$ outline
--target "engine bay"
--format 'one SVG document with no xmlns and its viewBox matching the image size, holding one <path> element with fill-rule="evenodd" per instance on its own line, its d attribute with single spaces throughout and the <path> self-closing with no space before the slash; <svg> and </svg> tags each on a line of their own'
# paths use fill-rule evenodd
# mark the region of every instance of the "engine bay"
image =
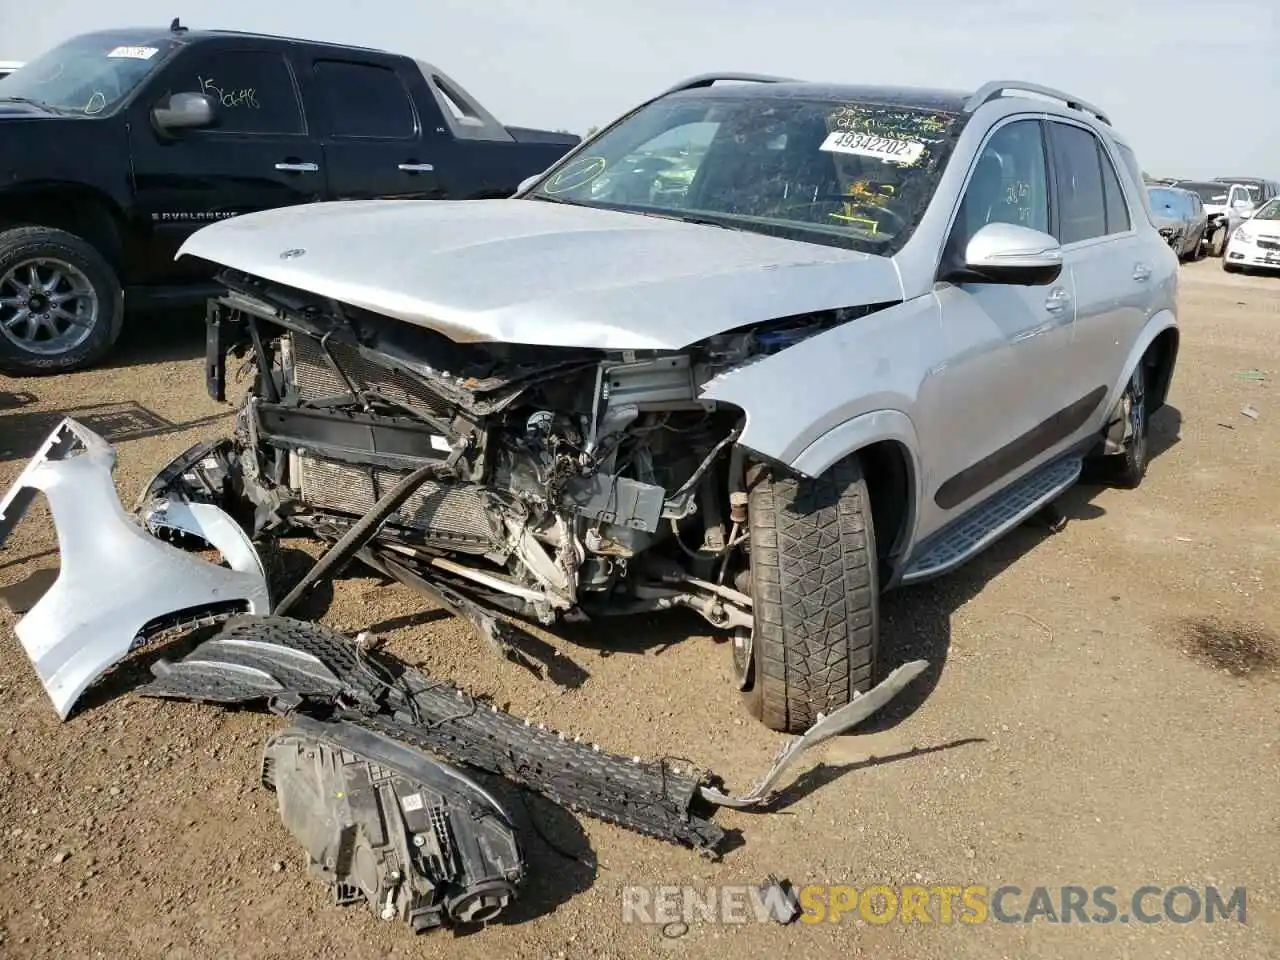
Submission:
<svg viewBox="0 0 1280 960">
<path fill-rule="evenodd" d="M 355 555 L 377 570 L 446 598 L 550 622 L 686 606 L 719 628 L 750 630 L 752 618 L 746 567 L 746 450 L 734 445 L 743 425 L 742 413 L 699 398 L 702 388 L 718 376 L 876 308 L 869 307 L 780 320 L 769 325 L 720 334 L 680 352 L 583 350 L 500 343 L 457 343 L 436 332 L 230 271 L 220 278 L 229 293 L 209 304 L 206 383 L 213 398 L 226 401 L 228 359 L 240 359 L 254 380 L 240 409 L 235 439 L 218 448 L 213 483 L 194 457 L 169 477 L 225 504 L 255 537 L 300 528 L 332 543 L 369 518 L 381 500 L 415 470 L 424 474 L 400 503 L 376 519 L 377 532 L 363 539 Z"/>
</svg>

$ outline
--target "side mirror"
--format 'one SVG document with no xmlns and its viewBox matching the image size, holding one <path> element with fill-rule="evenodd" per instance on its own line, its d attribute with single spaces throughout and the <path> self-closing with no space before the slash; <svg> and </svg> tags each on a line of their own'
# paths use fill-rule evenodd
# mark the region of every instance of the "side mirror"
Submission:
<svg viewBox="0 0 1280 960">
<path fill-rule="evenodd" d="M 1239 210 L 1242 219 L 1250 219 L 1256 214 L 1256 207 L 1251 204 L 1241 207 Z"/>
<path fill-rule="evenodd" d="M 215 104 L 212 98 L 202 93 L 188 92 L 172 93 L 167 99 L 154 107 L 151 112 L 152 123 L 162 132 L 174 132 L 182 130 L 207 128 L 215 125 L 217 118 Z"/>
<path fill-rule="evenodd" d="M 542 172 L 526 178 L 519 183 L 516 192 L 517 195 L 522 194 L 538 180 L 542 176 Z"/>
<path fill-rule="evenodd" d="M 968 242 L 964 251 L 964 264 L 959 279 L 963 282 L 981 282 L 1018 285 L 1044 285 L 1054 282 L 1062 272 L 1063 260 L 1061 246 L 1055 238 L 1043 232 L 1015 224 L 998 222 L 989 223 L 978 230 Z"/>
</svg>

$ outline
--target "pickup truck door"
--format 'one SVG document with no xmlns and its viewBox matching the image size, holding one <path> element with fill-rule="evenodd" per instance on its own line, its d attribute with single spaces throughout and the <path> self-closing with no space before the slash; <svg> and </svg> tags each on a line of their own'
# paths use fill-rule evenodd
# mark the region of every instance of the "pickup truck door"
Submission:
<svg viewBox="0 0 1280 960">
<path fill-rule="evenodd" d="M 1076 312 L 1067 272 L 1049 285 L 939 282 L 934 291 L 941 308 L 937 342 L 928 348 L 929 365 L 919 389 L 917 426 L 926 498 L 920 506 L 917 536 L 924 538 L 1043 461 L 1060 444 L 1075 401 L 1062 370 L 1068 351 Z M 1050 203 L 1045 145 L 1039 118 L 1015 118 L 996 127 L 980 150 L 972 170 L 947 243 L 947 260 L 959 258 L 970 236 L 989 222 L 1012 222 L 1049 233 Z"/>
<path fill-rule="evenodd" d="M 208 265 L 188 257 L 175 264 L 175 251 L 190 234 L 210 222 L 245 213 L 322 199 L 324 188 L 321 147 L 308 134 L 291 68 L 277 48 L 215 48 L 203 43 L 176 57 L 132 105 L 129 120 L 135 199 L 133 214 L 149 275 L 136 281 L 143 284 L 167 284 L 206 278 L 212 274 Z M 217 102 L 217 126 L 164 136 L 150 122 L 150 109 L 177 92 L 206 93 Z"/>
<path fill-rule="evenodd" d="M 396 64 L 329 57 L 311 57 L 300 73 L 305 74 L 304 95 L 323 148 L 328 192 L 330 199 L 440 199 L 445 195 L 436 166 L 440 158 L 427 145 L 439 139 L 434 118 L 421 115 Z"/>
</svg>

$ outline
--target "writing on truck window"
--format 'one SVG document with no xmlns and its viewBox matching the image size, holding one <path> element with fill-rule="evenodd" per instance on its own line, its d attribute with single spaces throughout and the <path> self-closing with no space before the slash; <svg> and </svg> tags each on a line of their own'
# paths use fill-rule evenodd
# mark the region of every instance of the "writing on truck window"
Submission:
<svg viewBox="0 0 1280 960">
<path fill-rule="evenodd" d="M 217 100 L 224 108 L 231 109 L 239 108 L 260 109 L 260 104 L 256 96 L 256 88 L 250 87 L 243 88 L 225 87 L 219 84 L 215 77 L 197 76 L 200 92 Z"/>
</svg>

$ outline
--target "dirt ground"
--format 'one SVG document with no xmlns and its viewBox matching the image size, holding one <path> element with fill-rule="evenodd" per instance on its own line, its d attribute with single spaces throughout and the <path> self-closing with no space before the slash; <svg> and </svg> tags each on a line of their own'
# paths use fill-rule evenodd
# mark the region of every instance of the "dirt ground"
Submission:
<svg viewBox="0 0 1280 960">
<path fill-rule="evenodd" d="M 0 955 L 18 957 L 726 957 L 1029 958 L 1280 957 L 1280 389 L 1280 278 L 1228 277 L 1212 259 L 1183 268 L 1183 344 L 1170 404 L 1154 421 L 1156 459 L 1138 492 L 1079 487 L 1062 500 L 1071 522 L 1059 535 L 1026 526 L 956 575 L 885 598 L 884 644 L 891 662 L 925 656 L 934 666 L 872 730 L 818 748 L 773 814 L 720 813 L 717 820 L 744 833 L 745 844 L 718 863 L 595 821 L 579 821 L 540 800 L 513 801 L 515 816 L 539 826 L 526 833 L 531 883 L 507 919 L 475 934 L 418 937 L 362 908 L 336 908 L 302 871 L 301 854 L 256 779 L 261 743 L 281 721 L 265 715 L 145 700 L 130 693 L 154 652 L 108 676 L 67 723 L 59 723 L 12 631 L 15 616 L 0 608 Z M 587 644 L 543 635 L 559 652 L 551 680 L 498 660 L 458 622 L 426 607 L 407 589 L 351 575 L 303 611 L 340 628 L 384 631 L 396 654 L 524 714 L 630 754 L 688 756 L 742 789 L 768 765 L 782 740 L 748 719 L 733 692 L 728 652 L 682 615 L 611 625 Z M 623 885 L 760 883 L 769 872 L 799 884 L 1017 884 L 1025 893 L 1005 910 L 1024 911 L 1032 887 L 1113 885 L 1122 906 L 1139 886 L 1247 887 L 1247 923 L 938 923 L 868 923 L 855 911 L 836 924 L 692 924 L 683 932 L 621 922 Z M 118 446 L 117 482 L 128 504 L 154 469 L 195 441 L 228 429 L 228 412 L 204 396 L 199 317 L 136 323 L 111 367 L 62 378 L 0 382 L 0 489 L 9 483 L 63 411 L 83 419 Z M 55 534 L 40 504 L 0 552 L 0 586 L 58 564 Z"/>
</svg>

